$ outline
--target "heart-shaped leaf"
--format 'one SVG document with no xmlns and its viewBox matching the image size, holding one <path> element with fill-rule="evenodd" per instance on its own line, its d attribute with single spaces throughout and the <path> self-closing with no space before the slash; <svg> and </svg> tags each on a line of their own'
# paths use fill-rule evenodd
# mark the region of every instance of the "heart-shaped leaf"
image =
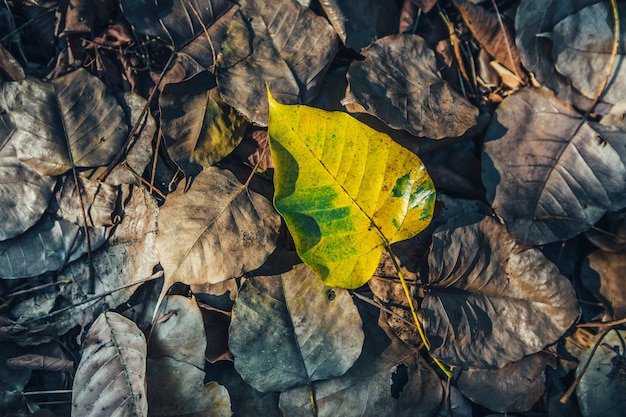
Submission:
<svg viewBox="0 0 626 417">
<path fill-rule="evenodd" d="M 601 218 L 607 210 L 616 211 L 626 206 L 626 150 L 624 144 L 624 130 L 616 127 L 607 127 L 585 120 L 577 113 L 557 100 L 548 89 L 524 89 L 508 97 L 500 104 L 486 134 L 482 159 L 483 181 L 487 191 L 487 197 L 496 213 L 503 218 L 509 231 L 519 243 L 542 244 L 568 239 L 584 231 Z"/>
<path fill-rule="evenodd" d="M 403 129 L 416 136 L 424 136 L 434 139 L 460 136 L 476 123 L 478 111 L 469 101 L 450 87 L 439 75 L 434 52 L 427 47 L 423 38 L 414 34 L 389 35 L 374 42 L 361 53 L 365 59 L 355 61 L 351 64 L 348 75 L 350 93 L 341 103 L 346 104 L 357 103 L 364 108 L 366 112 L 379 118 L 394 129 Z"/>
<path fill-rule="evenodd" d="M 312 270 L 300 263 L 290 271 L 279 276 L 251 278 L 245 282 L 237 297 L 233 311 L 229 339 L 229 345 L 235 358 L 235 367 L 246 382 L 261 392 L 284 391 L 297 385 L 308 385 L 315 381 L 342 375 L 350 368 L 359 356 L 363 340 L 362 324 L 355 306 L 346 290 L 326 288 Z"/>
<path fill-rule="evenodd" d="M 201 167 L 208 167 L 218 162 L 233 151 L 241 140 L 247 124 L 244 118 L 238 114 L 229 106 L 223 103 L 215 86 L 215 82 L 209 73 L 204 72 L 180 83 L 166 85 L 159 98 L 159 104 L 161 111 L 161 125 L 166 138 L 166 144 L 169 156 L 187 173 L 194 174 L 200 171 Z"/>
<path fill-rule="evenodd" d="M 133 416 L 147 416 L 148 408 L 145 384 L 146 360 L 146 343 L 144 335 L 135 323 L 116 313 L 109 312 L 101 314 L 91 327 L 83 346 L 83 355 L 75 375 L 72 393 L 72 416 L 78 417 Z"/>
<path fill-rule="evenodd" d="M 330 286 L 357 288 L 369 280 L 377 267 L 383 248 L 391 243 L 410 238 L 424 229 L 431 221 L 435 196 L 433 184 L 420 159 L 386 135 L 372 129 L 345 113 L 325 111 L 304 106 L 292 106 L 280 104 L 270 97 L 270 146 L 275 166 L 275 186 L 274 205 L 284 218 L 293 237 L 300 257 Z"/>
<path fill-rule="evenodd" d="M 450 365 L 457 365 L 463 367 L 500 368 L 525 356 L 539 351 L 562 336 L 578 317 L 579 310 L 575 293 L 569 281 L 559 273 L 557 267 L 545 258 L 537 248 L 524 249 L 516 244 L 505 228 L 493 218 L 473 215 L 455 219 L 435 232 L 429 259 L 429 282 L 426 295 L 421 306 L 424 316 L 424 328 L 432 345 L 431 355 Z"/>
<path fill-rule="evenodd" d="M 173 283 L 179 281 L 189 284 L 217 283 L 232 278 L 238 277 L 261 266 L 274 249 L 280 223 L 280 218 L 268 200 L 241 184 L 231 172 L 210 166 L 195 177 L 189 191 L 185 192 L 182 188 L 169 195 L 164 205 L 160 208 L 158 218 L 159 232 L 156 243 L 165 275 L 164 292 Z"/>
<path fill-rule="evenodd" d="M 276 96 L 289 103 L 308 103 L 315 97 L 320 83 L 337 50 L 337 39 L 333 29 L 325 19 L 299 4 L 294 0 L 277 0 L 269 2 L 258 0 L 246 0 L 241 2 L 243 7 L 233 18 L 222 46 L 222 51 L 218 62 L 217 79 L 224 100 L 246 116 L 249 120 L 265 127 L 268 122 L 268 110 L 266 88 L 266 82 Z"/>
<path fill-rule="evenodd" d="M 128 130 L 124 113 L 114 97 L 107 92 L 104 83 L 84 70 L 80 69 L 47 83 L 29 77 L 20 83 L 14 82 L 2 84 L 3 103 L 17 128 L 6 145 L 0 151 L 0 155 L 13 154 L 33 167 L 43 175 L 61 175 L 74 165 L 78 167 L 94 167 L 108 164 L 119 151 L 126 138 Z"/>
</svg>

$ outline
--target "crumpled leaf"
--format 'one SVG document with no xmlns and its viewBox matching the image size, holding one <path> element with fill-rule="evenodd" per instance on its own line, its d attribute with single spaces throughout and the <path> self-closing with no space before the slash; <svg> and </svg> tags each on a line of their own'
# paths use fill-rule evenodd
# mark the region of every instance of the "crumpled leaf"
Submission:
<svg viewBox="0 0 626 417">
<path fill-rule="evenodd" d="M 253 130 L 248 134 L 246 134 L 241 142 L 234 151 L 233 154 L 242 160 L 250 166 L 256 167 L 257 172 L 268 172 L 269 169 L 273 173 L 274 166 L 269 145 L 267 130 Z"/>
<path fill-rule="evenodd" d="M 23 393 L 25 388 L 31 377 L 32 371 L 24 368 L 16 370 L 11 369 L 7 366 L 0 365 L 0 407 L 7 414 L 12 412 L 19 413 L 23 412 Z M 4 337 L 0 343 L 0 364 L 4 364 L 10 358 L 16 355 L 19 351 L 15 343 L 7 343 Z M 6 329 L 6 322 L 2 319 L 2 330 Z"/>
<path fill-rule="evenodd" d="M 515 411 L 520 412 L 529 411 L 544 393 L 546 380 L 544 371 L 550 359 L 546 353 L 541 352 L 525 357 L 519 361 L 495 370 L 479 369 L 462 371 L 457 380 L 457 386 L 463 394 L 474 402 L 482 405 L 491 410 L 505 413 Z"/>
<path fill-rule="evenodd" d="M 369 280 L 376 269 L 384 246 L 416 235 L 428 225 L 432 217 L 435 195 L 432 182 L 419 158 L 384 134 L 374 130 L 342 112 L 329 112 L 304 106 L 289 106 L 278 103 L 271 97 L 269 136 L 275 171 L 274 179 L 275 187 L 274 204 L 283 217 L 294 239 L 299 256 L 330 286 L 357 288 Z"/>
<path fill-rule="evenodd" d="M 209 73 L 204 72 L 180 83 L 166 85 L 159 98 L 159 104 L 161 112 L 161 126 L 166 139 L 166 144 L 169 156 L 188 174 L 195 174 L 205 167 L 213 165 L 231 153 L 241 140 L 247 124 L 245 120 L 229 106 L 223 103 L 214 80 Z"/>
<path fill-rule="evenodd" d="M 78 167 L 92 167 L 105 165 L 111 161 L 120 149 L 126 138 L 128 131 L 123 111 L 113 96 L 107 92 L 103 83 L 82 68 L 47 83 L 29 77 L 21 82 L 9 82 L 2 85 L 3 100 L 0 106 L 9 113 L 17 129 L 0 152 L 0 157 L 8 154 L 16 156 L 33 167 L 42 175 L 59 175 L 64 173 L 74 165 Z"/>
<path fill-rule="evenodd" d="M 399 18 L 398 2 L 387 0 L 383 1 L 375 0 L 356 2 L 348 0 L 321 0 L 320 4 L 343 44 L 347 47 L 358 51 L 378 38 L 395 33 L 397 28 L 396 23 Z"/>
<path fill-rule="evenodd" d="M 504 227 L 493 218 L 474 215 L 466 216 L 450 221 L 433 234 L 433 243 L 429 258 L 429 280 L 422 306 L 424 329 L 432 345 L 431 355 L 447 364 L 463 367 L 500 368 L 525 356 L 539 351 L 562 336 L 578 317 L 579 309 L 574 289 L 568 280 L 558 272 L 558 268 L 544 257 L 537 248 L 525 249 L 517 245 Z"/>
<path fill-rule="evenodd" d="M 148 393 L 148 400 L 151 416 L 178 416 L 195 415 L 209 417 L 226 417 L 231 415 L 229 395 L 225 388 L 213 381 L 204 384 L 205 373 L 204 368 L 205 359 L 204 355 L 207 343 L 204 331 L 203 317 L 194 297 L 168 296 L 161 305 L 165 311 L 175 313 L 162 322 L 157 322 L 151 335 L 148 348 L 149 354 L 147 373 Z"/>
<path fill-rule="evenodd" d="M 358 305 L 363 316 L 365 337 L 362 354 L 350 370 L 343 375 L 335 378 L 313 382 L 313 390 L 319 417 L 336 416 L 339 409 L 342 416 L 377 417 L 391 416 L 396 417 L 432 417 L 436 412 L 443 400 L 443 388 L 437 375 L 425 362 L 414 349 L 410 348 L 395 337 L 382 316 L 377 323 L 376 316 L 379 312 L 375 307 Z M 285 416 L 311 416 L 311 403 L 309 387 L 297 387 L 281 393 L 279 405 Z"/>
<path fill-rule="evenodd" d="M 515 21 L 516 43 L 522 62 L 527 69 L 532 72 L 540 83 L 553 91 L 560 100 L 574 103 L 577 107 L 586 109 L 591 103 L 590 99 L 583 96 L 577 90 L 573 88 L 569 80 L 555 69 L 555 62 L 553 56 L 553 44 L 548 37 L 538 35 L 551 32 L 556 25 L 568 16 L 588 6 L 604 0 L 578 0 L 574 2 L 557 0 L 522 0 L 517 9 Z"/>
<path fill-rule="evenodd" d="M 394 129 L 403 129 L 416 136 L 423 136 L 435 139 L 460 136 L 477 123 L 478 110 L 468 100 L 454 90 L 442 79 L 437 70 L 434 52 L 427 47 L 424 39 L 417 35 L 409 34 L 387 36 L 374 42 L 361 53 L 365 59 L 351 63 L 347 76 L 349 81 L 349 92 L 342 104 L 360 106 L 362 110 L 377 117 Z"/>
<path fill-rule="evenodd" d="M 590 364 L 576 388 L 576 393 L 581 413 L 585 417 L 622 416 L 626 414 L 626 379 L 624 375 L 626 364 L 625 360 L 626 348 L 624 341 L 626 337 L 626 330 L 611 330 L 598 347 L 591 360 Z M 591 347 L 581 354 L 577 376 L 582 372 L 582 368 L 587 361 L 591 352 Z M 596 336 L 592 343 L 600 337 Z"/>
<path fill-rule="evenodd" d="M 324 285 L 317 277 L 314 272 L 303 264 L 298 264 L 290 271 L 277 276 L 251 278 L 244 283 L 234 304 L 228 344 L 235 358 L 235 367 L 245 381 L 260 392 L 283 391 L 298 385 L 308 385 L 315 381 L 331 378 L 344 374 L 354 363 L 361 352 L 363 340 L 362 322 L 348 292 L 341 289 L 334 290 Z"/>
<path fill-rule="evenodd" d="M 39 220 L 43 214 L 53 193 L 56 179 L 40 175 L 28 165 L 13 157 L 0 157 L 0 241 L 12 238 L 27 230 Z"/>
<path fill-rule="evenodd" d="M 238 277 L 261 266 L 267 257 L 274 249 L 280 223 L 280 218 L 269 202 L 262 196 L 246 188 L 231 172 L 210 166 L 195 177 L 189 191 L 185 192 L 181 189 L 169 195 L 164 205 L 160 208 L 158 220 L 159 232 L 156 243 L 165 275 L 164 292 L 174 282 L 179 281 L 189 284 L 216 283 L 232 278 Z"/>
<path fill-rule="evenodd" d="M 33 277 L 49 271 L 60 271 L 64 265 L 77 259 L 88 251 L 78 197 L 74 181 L 72 176 L 66 176 L 47 209 L 45 215 L 32 227 L 25 232 L 11 239 L 0 241 L 0 278 L 14 278 Z M 83 186 L 83 201 L 87 215 L 91 250 L 95 250 L 103 244 L 107 237 L 107 232 L 113 224 L 112 217 L 117 198 L 117 191 L 112 186 L 81 178 Z"/>
<path fill-rule="evenodd" d="M 567 77 L 573 87 L 590 99 L 594 99 L 607 76 L 610 63 L 614 40 L 614 18 L 610 1 L 603 1 L 598 3 L 585 7 L 571 14 L 556 24 L 551 32 L 544 34 L 552 40 L 553 44 L 552 52 L 556 71 Z M 624 100 L 623 92 L 626 87 L 626 68 L 618 64 L 612 70 L 610 81 L 602 96 L 603 102 L 616 103 Z M 624 60 L 624 38 L 626 34 L 626 5 L 622 3 L 617 3 L 618 15 L 620 19 L 620 40 L 622 47 L 618 47 L 617 58 L 617 64 Z"/>
<path fill-rule="evenodd" d="M 294 0 L 280 0 L 269 2 L 258 0 L 244 0 L 240 11 L 234 16 L 222 46 L 221 54 L 218 60 L 217 79 L 222 96 L 226 102 L 245 115 L 249 120 L 262 126 L 266 126 L 268 122 L 268 108 L 266 83 L 276 97 L 287 103 L 308 103 L 315 97 L 324 75 L 338 48 L 336 36 L 332 27 L 324 18 L 301 6 Z"/>
<path fill-rule="evenodd" d="M 486 134 L 482 159 L 482 175 L 488 199 L 496 213 L 503 218 L 508 230 L 518 242 L 537 245 L 568 239 L 584 231 L 601 218 L 607 210 L 616 211 L 626 206 L 626 150 L 624 144 L 624 131 L 616 127 L 610 127 L 583 120 L 580 115 L 560 102 L 546 89 L 524 89 L 505 99 L 499 106 Z"/>
<path fill-rule="evenodd" d="M 595 295 L 607 309 L 610 315 L 614 319 L 620 319 L 626 317 L 626 287 L 624 284 L 624 278 L 626 275 L 626 253 L 611 253 L 600 250 L 596 250 L 587 256 L 582 265 L 580 275 L 584 286 Z"/>
<path fill-rule="evenodd" d="M 72 416 L 80 417 L 111 416 L 147 416 L 148 408 L 145 384 L 146 358 L 146 343 L 144 335 L 135 323 L 114 312 L 101 313 L 92 326 L 83 345 L 83 355 L 75 375 L 72 392 Z"/>
</svg>

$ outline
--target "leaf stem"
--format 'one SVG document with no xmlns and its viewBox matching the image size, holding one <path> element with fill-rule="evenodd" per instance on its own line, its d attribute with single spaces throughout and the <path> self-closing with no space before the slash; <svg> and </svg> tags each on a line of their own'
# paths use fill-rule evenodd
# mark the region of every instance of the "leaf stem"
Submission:
<svg viewBox="0 0 626 417">
<path fill-rule="evenodd" d="M 385 240 L 385 247 L 389 253 L 399 278 L 407 300 L 414 321 L 419 334 L 428 352 L 431 350 L 431 346 L 426 336 L 422 325 L 418 317 L 409 288 L 394 255 L 389 243 Z M 452 378 L 452 372 L 439 360 L 431 356 L 431 358 L 448 378 Z"/>
</svg>

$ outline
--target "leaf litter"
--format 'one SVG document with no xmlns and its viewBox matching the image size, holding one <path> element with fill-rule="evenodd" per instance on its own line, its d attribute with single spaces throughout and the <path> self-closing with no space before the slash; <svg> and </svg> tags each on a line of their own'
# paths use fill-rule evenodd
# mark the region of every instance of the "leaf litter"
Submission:
<svg viewBox="0 0 626 417">
<path fill-rule="evenodd" d="M 527 416 L 623 413 L 624 335 L 623 252 L 624 169 L 623 79 L 623 5 L 608 0 L 562 1 L 406 1 L 356 7 L 343 1 L 298 2 L 227 1 L 119 2 L 76 1 L 69 7 L 11 2 L 2 11 L 0 146 L 0 361 L 1 407 L 10 415 L 104 415 L 121 404 L 120 415 L 294 416 L 355 415 L 484 416 L 499 412 Z M 327 285 L 297 257 L 312 264 L 302 245 L 318 235 L 302 218 L 303 231 L 288 230 L 271 203 L 284 210 L 285 187 L 312 162 L 292 151 L 277 152 L 276 126 L 268 116 L 267 84 L 280 104 L 314 104 L 351 113 L 388 134 L 420 157 L 437 191 L 437 202 L 417 237 L 405 231 L 389 241 L 411 239 L 378 248 L 365 274 L 348 290 Z M 319 131 L 320 121 L 297 122 L 291 106 L 277 127 L 291 131 L 292 141 L 355 133 L 361 141 L 350 158 L 331 139 L 318 161 L 339 161 L 339 175 L 369 186 L 382 169 L 406 167 L 397 157 L 385 163 L 364 145 L 355 124 L 339 125 L 342 115 L 331 115 Z M 313 192 L 309 199 L 292 198 L 311 214 L 324 194 Z M 353 249 L 343 245 L 337 252 L 319 250 L 334 262 Z M 419 338 L 409 305 L 414 304 L 426 338 Z M 348 226 L 338 210 L 326 216 L 332 226 Z M 452 368 L 449 382 L 433 359 Z M 360 237 L 355 247 L 369 247 L 369 237 Z M 411 303 L 397 278 L 402 271 Z M 286 157 L 295 161 L 287 171 L 281 168 Z M 107 365 L 99 366 L 100 354 L 107 355 Z M 99 381 L 110 389 L 88 388 Z"/>
</svg>

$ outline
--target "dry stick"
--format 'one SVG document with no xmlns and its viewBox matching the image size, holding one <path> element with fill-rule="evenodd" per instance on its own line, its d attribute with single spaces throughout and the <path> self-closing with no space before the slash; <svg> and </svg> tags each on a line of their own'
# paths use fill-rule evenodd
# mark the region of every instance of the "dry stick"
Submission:
<svg viewBox="0 0 626 417">
<path fill-rule="evenodd" d="M 507 54 L 511 63 L 511 68 L 518 79 L 521 82 L 522 79 L 519 74 L 516 67 L 515 62 L 513 58 L 512 51 L 508 37 L 506 29 L 503 22 L 497 5 L 495 0 L 490 0 L 494 8 L 498 21 L 500 27 L 504 36 L 507 52 Z"/>
<path fill-rule="evenodd" d="M 607 322 L 587 323 L 585 323 L 577 325 L 577 327 L 582 328 L 593 328 L 612 327 L 620 325 L 626 323 L 626 318 L 616 320 Z"/>
<path fill-rule="evenodd" d="M 91 244 L 89 233 L 89 228 L 87 222 L 87 216 L 82 195 L 83 185 L 78 176 L 72 153 L 68 141 L 68 149 L 70 157 L 74 182 L 77 192 L 80 205 L 81 216 L 83 223 L 83 229 L 87 246 L 88 274 L 89 275 L 88 286 L 88 294 L 93 294 L 95 291 L 95 273 L 93 264 Z"/>
<path fill-rule="evenodd" d="M 583 220 L 564 216 L 552 215 L 554 216 L 544 216 L 534 217 L 533 220 L 538 221 L 556 220 L 569 221 L 573 222 L 580 223 L 586 226 L 590 229 L 623 242 L 626 242 L 626 237 L 622 236 L 616 234 L 600 228 Z"/>
<path fill-rule="evenodd" d="M 191 1 L 188 1 L 188 4 L 198 20 L 201 25 L 206 36 L 211 49 L 213 64 L 212 66 L 215 68 L 217 59 L 216 52 L 209 33 L 207 28 L 202 18 L 196 8 L 192 3 Z"/>
<path fill-rule="evenodd" d="M 129 134 L 125 142 L 111 163 L 107 167 L 103 173 L 98 178 L 99 181 L 104 181 L 108 176 L 116 165 L 120 162 L 130 148 L 133 141 L 134 140 L 140 125 L 143 123 L 143 119 L 147 116 L 150 104 L 154 98 L 164 77 L 176 54 L 174 51 L 169 57 L 162 71 L 161 72 L 158 80 L 150 94 L 137 120 Z"/>
<path fill-rule="evenodd" d="M 560 399 L 560 403 L 565 404 L 573 393 L 575 389 L 580 382 L 590 364 L 591 361 L 597 349 L 602 341 L 611 330 L 612 329 L 605 329 L 601 335 L 594 345 L 592 350 L 581 371 L 568 390 L 564 394 Z"/>
<path fill-rule="evenodd" d="M 63 280 L 44 284 L 23 290 L 17 291 L 10 293 L 5 296 L 7 298 L 14 297 L 20 295 L 27 294 L 33 292 L 50 287 L 54 286 L 58 286 L 70 284 L 74 281 L 67 279 Z"/>
</svg>

